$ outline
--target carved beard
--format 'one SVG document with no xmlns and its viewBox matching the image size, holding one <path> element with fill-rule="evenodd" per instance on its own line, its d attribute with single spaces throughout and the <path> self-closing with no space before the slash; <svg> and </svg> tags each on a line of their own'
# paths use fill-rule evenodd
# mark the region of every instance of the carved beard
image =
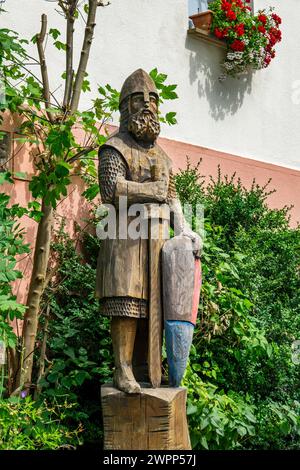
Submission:
<svg viewBox="0 0 300 470">
<path fill-rule="evenodd" d="M 160 131 L 160 124 L 158 119 L 156 115 L 152 111 L 144 109 L 130 116 L 128 120 L 128 131 L 134 135 L 136 139 L 147 143 L 153 143 L 159 135 Z"/>
</svg>

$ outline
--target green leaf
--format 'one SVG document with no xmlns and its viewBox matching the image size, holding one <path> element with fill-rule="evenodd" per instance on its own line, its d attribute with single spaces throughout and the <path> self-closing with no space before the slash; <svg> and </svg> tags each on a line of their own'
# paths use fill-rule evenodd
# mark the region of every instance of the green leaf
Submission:
<svg viewBox="0 0 300 470">
<path fill-rule="evenodd" d="M 6 171 L 7 172 L 0 172 L 0 185 L 6 183 L 14 183 L 13 179 L 11 177 L 11 173 Z"/>
<path fill-rule="evenodd" d="M 23 172 L 14 172 L 14 177 L 18 178 L 19 179 L 26 180 L 27 178 L 27 174 Z"/>
<path fill-rule="evenodd" d="M 191 403 L 189 403 L 187 409 L 187 415 L 190 415 L 196 413 L 198 410 L 197 406 L 196 406 Z"/>
<path fill-rule="evenodd" d="M 67 48 L 65 43 L 63 43 L 60 41 L 56 41 L 55 40 L 54 45 L 58 50 L 61 50 L 66 51 L 66 47 Z"/>
<path fill-rule="evenodd" d="M 209 449 L 206 437 L 204 436 L 203 435 L 200 439 L 200 442 L 203 447 L 208 450 L 209 450 Z"/>
<path fill-rule="evenodd" d="M 166 114 L 165 118 L 166 122 L 170 125 L 175 125 L 177 124 L 177 120 L 176 117 L 177 113 L 175 112 L 170 112 Z"/>
<path fill-rule="evenodd" d="M 69 164 L 63 161 L 61 161 L 57 163 L 55 170 L 55 174 L 60 177 L 64 177 L 68 175 L 70 175 L 69 174 L 71 167 Z"/>
<path fill-rule="evenodd" d="M 59 30 L 51 28 L 49 31 L 49 33 L 53 38 L 55 41 L 61 34 L 61 32 Z"/>
<path fill-rule="evenodd" d="M 167 85 L 169 86 L 164 86 L 164 87 L 161 92 L 161 97 L 166 100 L 172 100 L 178 98 L 178 96 L 176 92 L 174 91 L 177 87 L 177 85 Z"/>
<path fill-rule="evenodd" d="M 87 200 L 91 201 L 99 195 L 99 185 L 95 183 L 82 193 L 82 196 L 86 197 Z"/>
</svg>

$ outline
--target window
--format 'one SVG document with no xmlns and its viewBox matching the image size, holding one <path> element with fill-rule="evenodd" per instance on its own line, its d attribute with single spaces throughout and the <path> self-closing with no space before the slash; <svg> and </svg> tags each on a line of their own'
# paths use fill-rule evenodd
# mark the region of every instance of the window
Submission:
<svg viewBox="0 0 300 470">
<path fill-rule="evenodd" d="M 195 14 L 199 12 L 205 11 L 210 8 L 208 6 L 208 4 L 213 0 L 189 0 L 189 16 Z"/>
</svg>

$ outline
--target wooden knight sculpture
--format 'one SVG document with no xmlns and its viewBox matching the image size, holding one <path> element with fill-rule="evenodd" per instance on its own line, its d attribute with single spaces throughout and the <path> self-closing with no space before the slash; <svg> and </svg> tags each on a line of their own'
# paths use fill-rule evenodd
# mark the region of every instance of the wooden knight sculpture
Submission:
<svg viewBox="0 0 300 470">
<path fill-rule="evenodd" d="M 153 388 L 161 386 L 161 349 L 163 328 L 165 324 L 169 367 L 170 385 L 178 387 L 183 374 L 192 336 L 191 328 L 194 322 L 199 296 L 199 270 L 194 269 L 195 254 L 199 253 L 201 238 L 191 230 L 185 221 L 176 192 L 172 175 L 171 160 L 157 143 L 160 127 L 158 115 L 158 93 L 154 83 L 147 73 L 139 69 L 127 78 L 121 90 L 119 106 L 121 116 L 119 131 L 110 137 L 99 150 L 99 180 L 102 202 L 111 204 L 116 208 L 118 229 L 121 223 L 120 200 L 127 201 L 126 210 L 136 203 L 142 204 L 149 228 L 147 237 L 133 238 L 122 236 L 119 229 L 116 237 L 102 240 L 97 270 L 97 292 L 101 306 L 101 314 L 111 317 L 111 332 L 115 364 L 114 387 L 128 394 L 141 393 L 140 382 L 149 382 Z M 166 205 L 172 213 L 171 222 L 177 220 L 176 237 L 165 241 Z M 182 285 L 173 279 L 172 266 L 181 272 Z M 129 215 L 127 225 L 132 220 Z"/>
</svg>

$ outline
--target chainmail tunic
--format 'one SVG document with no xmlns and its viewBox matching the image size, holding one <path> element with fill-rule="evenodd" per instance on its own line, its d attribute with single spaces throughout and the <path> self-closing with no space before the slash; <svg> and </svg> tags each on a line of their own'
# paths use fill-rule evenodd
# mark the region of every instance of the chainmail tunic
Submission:
<svg viewBox="0 0 300 470">
<path fill-rule="evenodd" d="M 103 203 L 113 203 L 114 201 L 115 188 L 117 179 L 120 176 L 126 178 L 127 172 L 127 165 L 121 154 L 115 150 L 111 148 L 104 148 L 99 155 L 99 181 L 101 197 Z"/>
<path fill-rule="evenodd" d="M 128 167 L 126 161 L 118 151 L 112 148 L 106 147 L 101 150 L 99 154 L 99 181 L 101 198 L 103 203 L 107 203 L 114 204 L 115 190 L 117 179 L 120 176 L 128 180 Z M 123 297 L 105 297 L 100 300 L 101 314 L 107 316 L 124 316 L 138 318 L 147 318 L 148 314 L 148 302 L 147 300 L 130 297 Z M 167 200 L 168 201 L 177 197 L 176 192 L 173 173 L 170 171 L 170 176 Z"/>
<path fill-rule="evenodd" d="M 120 153 L 111 148 L 104 148 L 99 155 L 99 181 L 101 198 L 103 203 L 113 203 L 117 178 L 120 176 L 126 178 L 127 174 L 127 165 Z M 147 318 L 148 314 L 148 303 L 146 300 L 129 297 L 107 297 L 100 300 L 101 314 L 105 316 L 123 316 L 137 318 Z"/>
</svg>

